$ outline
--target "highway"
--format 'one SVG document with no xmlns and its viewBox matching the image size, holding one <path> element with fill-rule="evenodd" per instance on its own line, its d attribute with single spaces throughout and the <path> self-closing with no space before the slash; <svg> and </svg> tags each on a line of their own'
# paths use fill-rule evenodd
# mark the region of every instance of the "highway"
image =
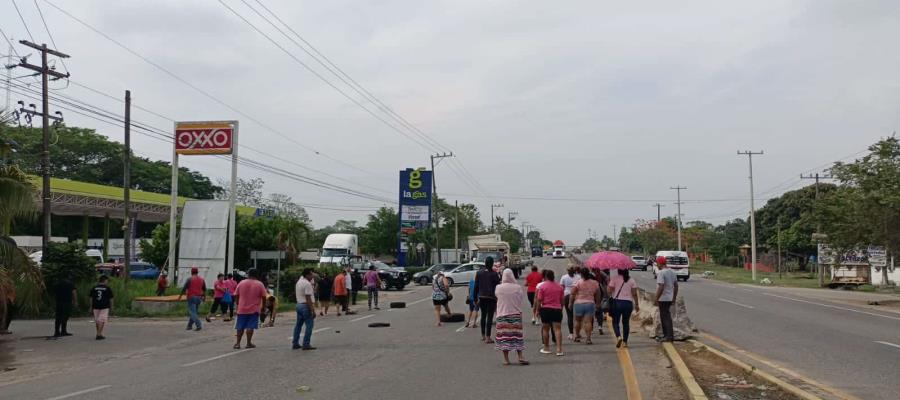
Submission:
<svg viewBox="0 0 900 400">
<path fill-rule="evenodd" d="M 693 271 L 695 275 L 688 281 L 680 283 L 680 295 L 684 296 L 689 315 L 701 332 L 706 332 L 794 371 L 862 399 L 897 399 L 900 377 L 900 313 L 875 310 L 861 306 L 823 300 L 805 290 L 729 284 L 699 277 L 700 271 Z M 655 284 L 651 272 L 634 271 L 639 286 L 646 290 L 654 290 Z"/>
</svg>

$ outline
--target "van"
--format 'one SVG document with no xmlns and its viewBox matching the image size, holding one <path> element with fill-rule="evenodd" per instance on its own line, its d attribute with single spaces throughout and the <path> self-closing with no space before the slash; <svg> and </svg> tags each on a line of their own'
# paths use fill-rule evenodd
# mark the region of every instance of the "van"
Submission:
<svg viewBox="0 0 900 400">
<path fill-rule="evenodd" d="M 358 256 L 358 236 L 355 234 L 331 234 L 326 237 L 322 250 L 319 262 L 323 264 L 343 264 L 348 262 L 351 257 Z"/>
<path fill-rule="evenodd" d="M 687 253 L 683 251 L 658 251 L 656 254 L 656 258 L 665 257 L 667 266 L 673 270 L 678 280 L 687 281 L 690 277 L 690 271 L 689 258 Z M 654 265 L 654 278 L 657 274 L 658 270 L 658 265 Z"/>
</svg>

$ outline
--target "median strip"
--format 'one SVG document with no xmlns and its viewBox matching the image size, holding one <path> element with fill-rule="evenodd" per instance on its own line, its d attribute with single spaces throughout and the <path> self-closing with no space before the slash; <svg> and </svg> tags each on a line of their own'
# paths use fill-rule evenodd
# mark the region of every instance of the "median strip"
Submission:
<svg viewBox="0 0 900 400">
<path fill-rule="evenodd" d="M 622 370 L 628 400 L 642 400 L 642 396 L 631 357 L 627 347 L 621 347 L 616 349 L 617 356 Z M 611 322 L 607 319 L 607 327 L 609 331 L 613 331 Z M 609 336 L 615 343 L 617 339 L 613 336 Z"/>
<path fill-rule="evenodd" d="M 689 399 L 698 400 L 704 400 L 708 399 L 699 384 L 696 380 L 684 361 L 678 353 L 674 346 L 671 342 L 664 342 L 663 347 L 675 370 L 680 381 L 687 393 Z"/>
</svg>

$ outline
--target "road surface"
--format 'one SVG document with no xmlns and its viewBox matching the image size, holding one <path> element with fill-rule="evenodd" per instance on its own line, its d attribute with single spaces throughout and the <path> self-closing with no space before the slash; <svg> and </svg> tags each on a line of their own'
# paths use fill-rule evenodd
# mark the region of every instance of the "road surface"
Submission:
<svg viewBox="0 0 900 400">
<path fill-rule="evenodd" d="M 610 336 L 597 339 L 595 346 L 567 345 L 565 357 L 539 354 L 539 328 L 526 325 L 528 366 L 501 366 L 501 354 L 480 341 L 478 329 L 465 329 L 461 323 L 435 327 L 429 287 L 413 286 L 407 291 L 389 293 L 394 301 L 406 300 L 409 308 L 360 313 L 353 316 L 317 318 L 313 340 L 316 351 L 290 350 L 290 339 L 294 318 L 282 318 L 274 327 L 260 330 L 255 339 L 258 349 L 232 351 L 233 331 L 230 324 L 218 321 L 206 324 L 201 332 L 184 331 L 185 320 L 112 319 L 105 342 L 93 340 L 92 323 L 84 318 L 69 323 L 75 337 L 47 341 L 41 335 L 52 328 L 52 321 L 14 321 L 15 338 L 0 342 L 0 363 L 17 369 L 0 373 L 0 396 L 4 399 L 147 399 L 214 398 L 218 400 L 255 398 L 344 399 L 462 399 L 477 398 L 554 399 L 627 398 L 623 374 Z M 641 379 L 648 370 L 671 374 L 659 361 L 655 344 L 637 337 L 631 350 Z M 465 287 L 456 287 L 453 311 L 464 310 Z M 537 263 L 560 271 L 564 269 L 565 260 L 542 259 Z M 653 395 L 655 382 L 643 382 L 647 397 L 667 398 Z M 391 328 L 367 328 L 369 322 L 391 322 Z M 682 398 L 670 385 L 671 398 Z M 309 386 L 309 391 L 297 391 L 300 386 Z"/>
</svg>

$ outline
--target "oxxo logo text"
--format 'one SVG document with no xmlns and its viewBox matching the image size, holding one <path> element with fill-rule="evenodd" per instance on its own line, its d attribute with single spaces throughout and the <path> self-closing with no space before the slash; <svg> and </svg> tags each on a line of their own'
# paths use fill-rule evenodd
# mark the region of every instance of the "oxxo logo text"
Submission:
<svg viewBox="0 0 900 400">
<path fill-rule="evenodd" d="M 201 153 L 226 154 L 231 152 L 233 142 L 232 138 L 233 130 L 230 125 L 202 125 L 186 124 L 176 128 L 175 135 L 175 139 L 176 151 L 182 154 L 199 154 Z"/>
</svg>

